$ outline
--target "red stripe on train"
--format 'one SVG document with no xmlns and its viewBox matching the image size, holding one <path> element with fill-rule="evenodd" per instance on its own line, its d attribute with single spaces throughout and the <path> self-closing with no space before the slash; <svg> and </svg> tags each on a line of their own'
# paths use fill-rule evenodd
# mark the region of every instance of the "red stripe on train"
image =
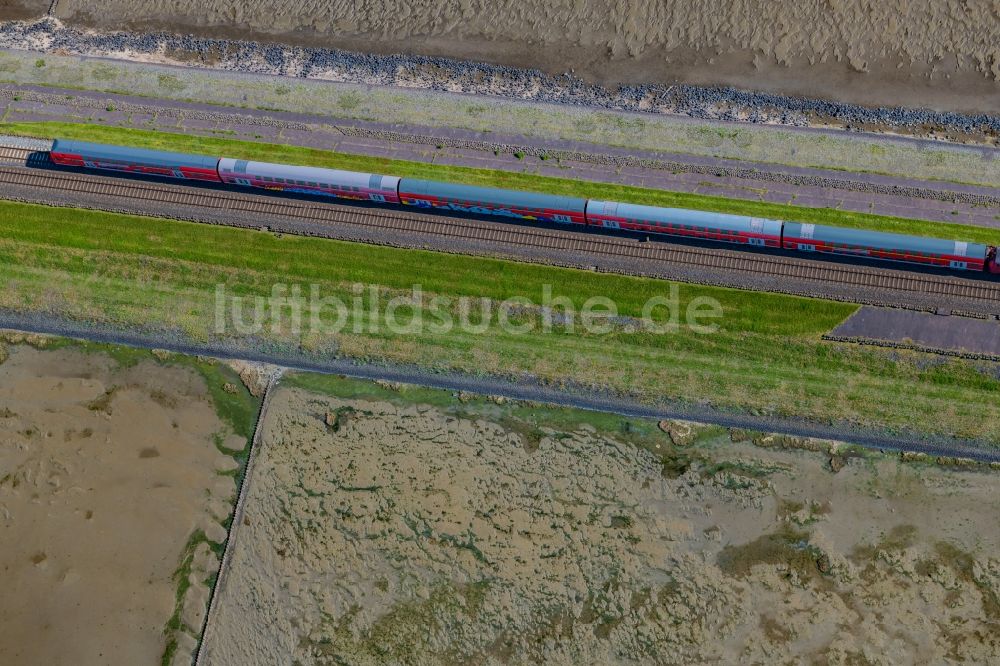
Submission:
<svg viewBox="0 0 1000 666">
<path fill-rule="evenodd" d="M 871 257 L 886 260 L 913 263 L 927 264 L 947 267 L 952 262 L 964 263 L 971 268 L 982 269 L 985 265 L 985 259 L 956 255 L 940 255 L 924 256 L 865 247 L 849 248 L 840 248 L 824 244 L 813 239 L 793 238 L 785 237 L 784 242 L 784 249 L 799 250 L 799 245 L 808 245 L 813 247 L 814 251 L 847 256 Z"/>
</svg>

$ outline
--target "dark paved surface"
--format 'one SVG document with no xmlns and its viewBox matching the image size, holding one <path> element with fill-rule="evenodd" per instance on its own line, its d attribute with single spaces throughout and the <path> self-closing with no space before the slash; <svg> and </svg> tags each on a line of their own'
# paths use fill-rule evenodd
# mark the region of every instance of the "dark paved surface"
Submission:
<svg viewBox="0 0 1000 666">
<path fill-rule="evenodd" d="M 863 338 L 896 342 L 931 348 L 1000 356 L 1000 322 L 993 320 L 984 320 L 911 311 L 863 306 L 831 333 L 836 336 Z"/>
<path fill-rule="evenodd" d="M 540 139 L 536 137 L 483 134 L 473 131 L 411 125 L 395 125 L 306 114 L 231 108 L 93 92 L 26 86 L 0 86 L 45 95 L 47 102 L 0 98 L 0 115 L 10 121 L 58 120 L 176 131 L 256 141 L 275 142 L 391 158 L 514 171 L 762 201 L 875 213 L 950 223 L 963 223 L 1000 229 L 1000 207 L 813 186 L 637 167 L 614 167 L 581 161 L 563 160 L 558 164 L 533 157 L 519 159 L 512 155 L 466 148 L 446 147 L 394 140 L 347 135 L 341 128 L 389 130 L 408 134 L 513 144 L 612 155 L 622 155 L 714 167 L 745 167 L 790 176 L 809 175 L 882 185 L 893 185 L 1000 197 L 1000 188 L 955 184 L 822 169 L 814 169 L 621 148 L 572 141 Z M 148 113 L 125 112 L 108 106 L 110 100 L 120 105 L 143 105 Z M 218 116 L 218 120 L 189 117 L 194 113 Z"/>
</svg>

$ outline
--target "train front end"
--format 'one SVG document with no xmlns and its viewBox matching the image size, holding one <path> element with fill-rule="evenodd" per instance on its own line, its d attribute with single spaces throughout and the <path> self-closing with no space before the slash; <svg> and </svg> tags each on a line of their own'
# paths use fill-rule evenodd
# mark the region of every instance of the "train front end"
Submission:
<svg viewBox="0 0 1000 666">
<path fill-rule="evenodd" d="M 986 263 L 986 270 L 992 274 L 1000 274 L 1000 248 L 996 247 L 990 247 L 989 250 Z"/>
<path fill-rule="evenodd" d="M 218 157 L 180 153 L 62 139 L 55 139 L 49 154 L 52 162 L 57 165 L 134 174 L 158 176 L 183 180 L 221 182 L 217 170 Z"/>
</svg>

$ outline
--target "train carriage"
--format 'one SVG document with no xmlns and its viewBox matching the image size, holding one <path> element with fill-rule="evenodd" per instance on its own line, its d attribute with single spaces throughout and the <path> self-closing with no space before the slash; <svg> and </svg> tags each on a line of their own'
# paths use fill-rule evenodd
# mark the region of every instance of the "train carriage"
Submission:
<svg viewBox="0 0 1000 666">
<path fill-rule="evenodd" d="M 762 247 L 781 248 L 782 222 L 770 219 L 702 211 L 659 207 L 616 202 L 589 200 L 586 209 L 588 224 L 611 229 L 624 229 L 676 236 L 704 239 Z"/>
<path fill-rule="evenodd" d="M 398 189 L 399 177 L 358 172 L 311 167 L 295 166 L 224 158 L 219 161 L 218 170 L 222 181 L 230 184 L 274 190 L 327 196 L 384 203 L 399 203 Z"/>
<path fill-rule="evenodd" d="M 851 256 L 861 256 L 882 260 L 935 266 L 965 271 L 984 271 L 987 267 L 991 248 L 982 244 L 967 242 L 810 224 L 787 222 L 784 226 L 784 236 L 783 245 L 785 249 Z"/>
<path fill-rule="evenodd" d="M 503 189 L 462 185 L 408 178 L 403 178 L 398 186 L 401 203 L 412 206 L 537 221 L 585 225 L 586 199 Z"/>
<path fill-rule="evenodd" d="M 277 164 L 57 139 L 51 144 L 50 157 L 54 164 L 119 172 L 147 174 L 185 180 L 211 181 L 270 190 L 288 191 L 477 214 L 620 229 L 814 253 L 843 255 L 946 268 L 957 271 L 986 271 L 1000 275 L 1000 262 L 996 247 L 976 243 L 792 222 L 718 213 L 584 199 L 540 193 L 464 185 L 357 172 Z"/>
<path fill-rule="evenodd" d="M 81 167 L 122 172 L 154 175 L 186 180 L 221 182 L 217 170 L 218 158 L 206 156 L 118 146 L 70 140 L 58 139 L 53 142 L 49 157 L 54 163 L 65 166 Z"/>
</svg>

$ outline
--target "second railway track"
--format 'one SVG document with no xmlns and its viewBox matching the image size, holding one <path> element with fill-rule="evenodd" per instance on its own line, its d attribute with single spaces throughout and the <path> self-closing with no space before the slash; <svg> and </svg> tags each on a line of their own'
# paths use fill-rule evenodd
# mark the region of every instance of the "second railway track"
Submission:
<svg viewBox="0 0 1000 666">
<path fill-rule="evenodd" d="M 1000 284 L 972 279 L 904 272 L 889 269 L 741 252 L 723 248 L 712 249 L 655 242 L 644 243 L 632 238 L 622 238 L 551 229 L 387 209 L 355 208 L 343 204 L 285 198 L 272 198 L 265 194 L 193 188 L 185 185 L 116 179 L 112 177 L 56 171 L 34 170 L 16 166 L 0 166 L 0 184 L 161 204 L 206 209 L 243 216 L 262 216 L 315 223 L 428 235 L 466 241 L 475 241 L 515 247 L 554 250 L 585 255 L 619 258 L 837 284 L 852 287 L 888 290 L 1000 303 Z M 31 151 L 18 148 L 0 148 L 0 163 L 23 164 Z"/>
</svg>

